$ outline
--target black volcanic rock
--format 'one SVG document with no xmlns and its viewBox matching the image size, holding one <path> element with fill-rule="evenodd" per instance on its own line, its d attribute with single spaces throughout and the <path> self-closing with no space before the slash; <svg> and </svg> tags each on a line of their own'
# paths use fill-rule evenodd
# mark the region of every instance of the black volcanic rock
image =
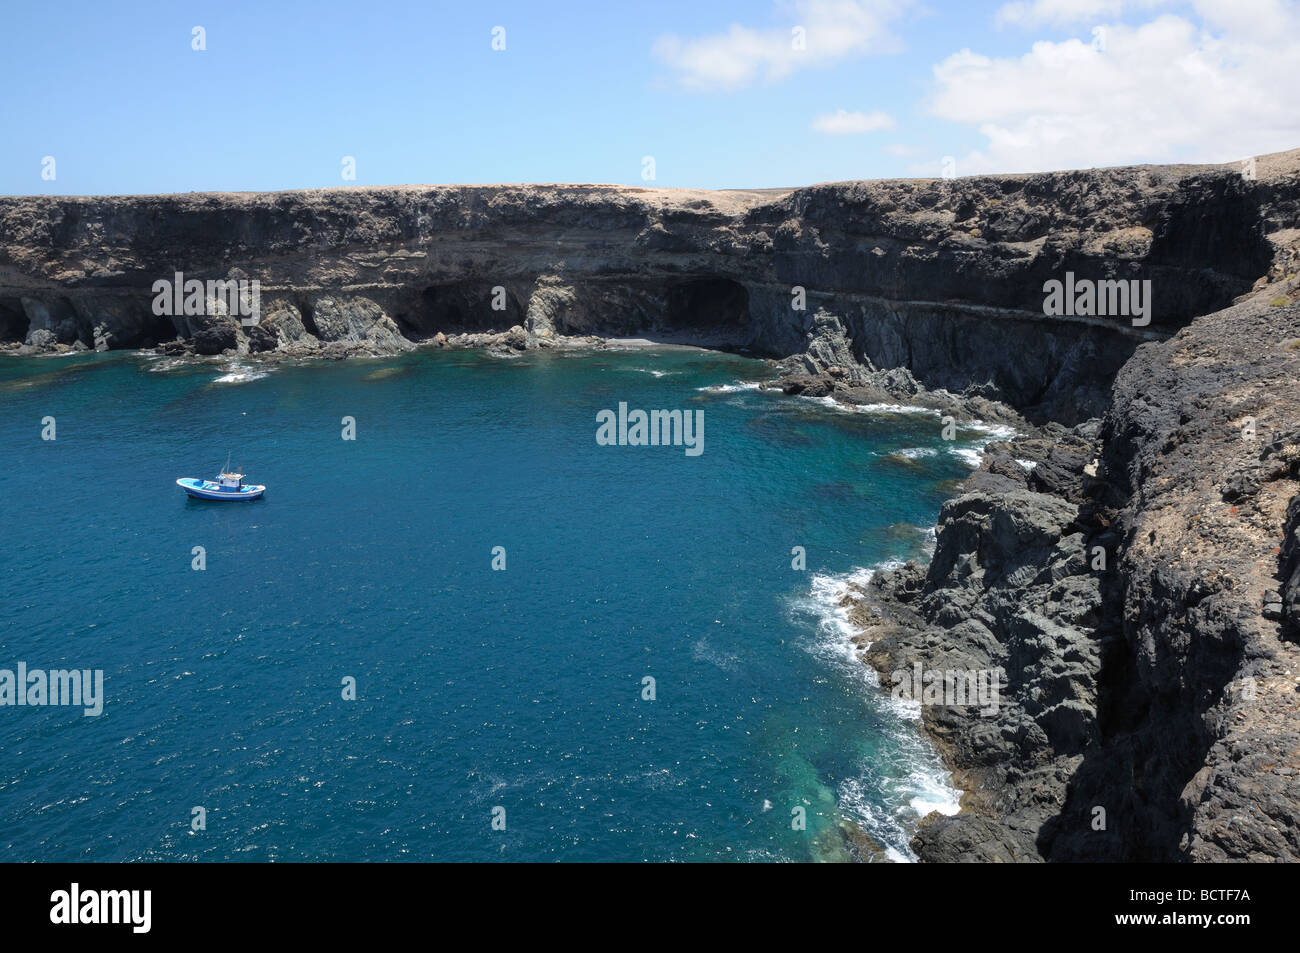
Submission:
<svg viewBox="0 0 1300 953">
<path fill-rule="evenodd" d="M 238 341 L 238 326 L 235 319 L 224 315 L 213 315 L 209 316 L 192 316 L 188 318 L 195 352 L 201 355 L 217 355 L 228 349 L 235 349 Z"/>
<path fill-rule="evenodd" d="M 1008 690 L 995 716 L 941 704 L 923 708 L 923 722 L 965 788 L 964 814 L 924 822 L 912 845 L 923 860 L 1006 860 L 1028 841 L 1042 859 L 1136 861 L 1298 860 L 1300 850 L 1300 647 L 1295 640 L 1300 602 L 1300 445 L 1294 423 L 1300 413 L 1300 307 L 1270 307 L 1251 301 L 1198 319 L 1168 342 L 1142 346 L 1115 382 L 1114 403 L 1100 427 L 1050 428 L 993 448 L 965 494 L 944 505 L 935 552 L 922 584 L 916 567 L 878 574 L 866 591 L 866 600 L 890 625 L 867 630 L 867 659 L 884 674 L 920 662 L 927 670 L 1005 668 Z M 1050 493 L 1000 487 L 1006 458 L 1039 460 L 1026 479 Z"/>
<path fill-rule="evenodd" d="M 912 844 L 913 848 L 929 862 L 944 863 L 1007 863 L 1038 862 L 1042 860 L 1031 840 L 988 818 L 972 815 L 948 817 L 935 813 L 924 819 Z"/>
</svg>

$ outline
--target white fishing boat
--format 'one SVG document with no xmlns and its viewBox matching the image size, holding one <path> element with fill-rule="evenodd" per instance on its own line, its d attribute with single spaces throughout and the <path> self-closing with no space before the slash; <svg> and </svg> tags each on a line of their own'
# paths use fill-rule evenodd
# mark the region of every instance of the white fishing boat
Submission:
<svg viewBox="0 0 1300 953">
<path fill-rule="evenodd" d="M 177 480 L 177 485 L 181 486 L 191 498 L 208 500 L 231 501 L 251 500 L 260 498 L 267 488 L 262 485 L 243 484 L 243 473 L 222 471 L 214 481 L 192 478 L 182 478 Z"/>
</svg>

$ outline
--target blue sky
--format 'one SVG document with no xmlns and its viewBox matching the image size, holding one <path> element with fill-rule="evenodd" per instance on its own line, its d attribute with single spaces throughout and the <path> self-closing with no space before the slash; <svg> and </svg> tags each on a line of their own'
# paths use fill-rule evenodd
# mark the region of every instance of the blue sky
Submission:
<svg viewBox="0 0 1300 953">
<path fill-rule="evenodd" d="M 661 0 L 652 4 L 605 2 L 315 2 L 125 3 L 8 0 L 0 36 L 0 194 L 84 194 L 283 189 L 347 185 L 498 182 L 598 182 L 708 188 L 784 186 L 831 180 L 938 174 L 946 155 L 958 174 L 1168 161 L 1225 161 L 1300 145 L 1300 110 L 1293 99 L 1300 67 L 1300 14 L 1291 0 L 1020 0 L 1010 3 L 889 0 Z M 342 177 L 343 156 L 355 157 L 356 180 Z M 491 49 L 496 26 L 505 28 L 505 50 Z M 206 50 L 192 49 L 195 26 L 203 27 Z M 654 181 L 642 178 L 646 155 L 654 158 Z M 804 28 L 803 49 L 795 50 L 794 28 Z"/>
</svg>

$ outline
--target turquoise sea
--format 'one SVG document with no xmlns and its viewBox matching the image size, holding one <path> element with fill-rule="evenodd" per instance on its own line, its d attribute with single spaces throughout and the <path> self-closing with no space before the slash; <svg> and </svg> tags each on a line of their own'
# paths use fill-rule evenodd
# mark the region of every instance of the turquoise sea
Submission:
<svg viewBox="0 0 1300 953">
<path fill-rule="evenodd" d="M 264 367 L 225 359 L 186 361 L 128 353 L 0 361 L 0 575 L 0 668 L 104 670 L 103 714 L 65 707 L 0 706 L 0 860 L 787 860 L 840 860 L 857 828 L 903 859 L 918 812 L 952 807 L 953 790 L 910 713 L 894 706 L 851 652 L 842 598 L 846 581 L 888 561 L 925 556 L 934 519 L 986 435 L 971 429 L 945 444 L 937 416 L 891 408 L 851 411 L 756 388 L 771 372 L 764 362 L 680 348 L 493 356 L 474 352 L 420 352 L 399 358 Z M 630 408 L 704 410 L 704 450 L 597 445 L 596 412 Z M 268 493 L 256 503 L 188 501 L 175 479 L 214 476 L 228 457 Z M 806 548 L 807 570 L 792 569 L 793 547 Z M 504 547 L 505 571 L 492 569 L 494 547 Z M 355 440 L 342 440 L 345 416 L 355 419 Z M 51 416 L 56 439 L 41 439 Z"/>
</svg>

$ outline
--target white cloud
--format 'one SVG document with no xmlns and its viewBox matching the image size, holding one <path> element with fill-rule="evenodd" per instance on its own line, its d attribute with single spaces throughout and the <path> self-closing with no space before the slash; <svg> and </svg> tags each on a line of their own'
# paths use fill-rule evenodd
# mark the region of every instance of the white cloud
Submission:
<svg viewBox="0 0 1300 953">
<path fill-rule="evenodd" d="M 934 115 L 976 128 L 987 145 L 957 160 L 959 173 L 1033 171 L 1149 162 L 1224 161 L 1300 146 L 1300 111 L 1295 104 L 1295 69 L 1300 60 L 1300 8 L 1273 0 L 1234 0 L 1233 9 L 1208 0 L 1195 6 L 1202 22 L 1167 14 L 1140 26 L 1106 25 L 1102 45 L 1072 39 L 1061 42 L 1038 41 L 1019 58 L 992 58 L 964 49 L 934 66 L 935 91 L 930 107 Z"/>
<path fill-rule="evenodd" d="M 816 131 L 833 135 L 861 134 L 894 128 L 896 124 L 894 118 L 882 111 L 862 112 L 851 112 L 841 109 L 834 113 L 821 115 L 812 120 L 811 128 Z"/>
<path fill-rule="evenodd" d="M 689 38 L 669 34 L 657 38 L 652 53 L 676 73 L 678 82 L 687 89 L 701 90 L 741 88 L 759 80 L 776 81 L 804 68 L 828 66 L 851 56 L 898 51 L 899 41 L 889 28 L 903 13 L 912 0 L 795 0 L 787 26 L 769 29 L 756 29 L 734 24 L 725 32 Z"/>
<path fill-rule="evenodd" d="M 999 25 L 1012 24 L 1024 27 L 1040 26 L 1045 24 L 1064 25 L 1083 23 L 1096 23 L 1103 19 L 1115 19 L 1127 10 L 1149 10 L 1155 7 L 1168 5 L 1172 0 L 1016 0 L 1002 6 L 997 12 L 996 21 Z"/>
</svg>

